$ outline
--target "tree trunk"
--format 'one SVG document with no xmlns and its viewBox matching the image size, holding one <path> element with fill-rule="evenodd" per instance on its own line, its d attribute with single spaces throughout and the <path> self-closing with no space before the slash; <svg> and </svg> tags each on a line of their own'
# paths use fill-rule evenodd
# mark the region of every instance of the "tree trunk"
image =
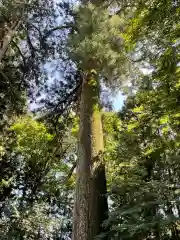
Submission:
<svg viewBox="0 0 180 240">
<path fill-rule="evenodd" d="M 0 63 L 4 57 L 7 50 L 9 46 L 9 45 L 13 39 L 18 28 L 21 23 L 21 19 L 18 20 L 18 21 L 13 24 L 12 25 L 10 29 L 9 27 L 7 31 L 6 29 L 0 29 L 0 38 L 3 38 L 1 39 L 0 40 L 1 44 L 0 53 Z M 2 27 L 4 28 L 4 26 L 3 24 L 0 28 Z M 6 32 L 5 36 L 3 33 L 5 33 Z"/>
<path fill-rule="evenodd" d="M 98 105 L 98 109 L 93 113 L 92 122 L 92 127 L 93 149 L 93 155 L 92 172 L 91 170 L 92 177 L 91 181 L 90 204 L 90 225 L 91 223 L 90 230 L 90 239 L 94 239 L 95 236 L 105 231 L 105 230 L 102 226 L 103 221 L 108 218 L 107 217 L 108 209 L 107 198 L 106 194 L 107 194 L 106 184 L 105 167 L 103 160 L 104 145 L 103 136 L 102 122 L 102 118 L 100 110 Z"/>
<path fill-rule="evenodd" d="M 100 91 L 99 87 L 98 82 L 94 74 L 89 74 L 83 82 L 82 88 L 80 108 L 80 127 L 78 143 L 78 157 L 77 164 L 76 187 L 76 197 L 74 209 L 73 234 L 72 240 L 91 240 L 98 234 L 103 230 L 101 223 L 105 220 L 108 209 L 106 194 L 106 185 L 105 170 L 104 165 L 102 159 L 103 147 L 103 137 L 101 115 L 99 107 L 99 97 Z"/>
</svg>

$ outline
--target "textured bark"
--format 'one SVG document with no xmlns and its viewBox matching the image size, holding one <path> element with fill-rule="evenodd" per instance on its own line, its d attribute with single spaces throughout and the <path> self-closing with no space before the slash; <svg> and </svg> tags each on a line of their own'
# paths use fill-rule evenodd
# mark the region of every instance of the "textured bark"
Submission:
<svg viewBox="0 0 180 240">
<path fill-rule="evenodd" d="M 0 53 L 0 63 L 4 57 L 5 54 L 8 48 L 8 47 L 12 40 L 18 28 L 21 23 L 21 20 L 19 20 L 13 24 L 12 25 L 10 29 L 9 27 L 6 33 L 5 29 L 1 29 L 0 32 L 4 31 L 5 35 L 4 33 L 4 37 L 3 34 L 0 34 L 2 39 L 0 39 L 1 44 Z M 3 25 L 2 27 L 4 27 Z"/>
<path fill-rule="evenodd" d="M 82 87 L 81 99 L 80 108 L 80 126 L 78 148 L 77 173 L 76 180 L 76 197 L 74 209 L 73 234 L 72 240 L 91 240 L 98 234 L 103 230 L 101 224 L 106 218 L 106 214 L 108 209 L 107 204 L 106 191 L 105 170 L 104 165 L 102 160 L 103 146 L 103 137 L 101 117 L 99 106 L 99 90 L 98 81 L 91 76 L 93 75 L 89 75 L 83 82 Z"/>
<path fill-rule="evenodd" d="M 76 183 L 76 196 L 74 210 L 73 233 L 72 240 L 92 240 L 97 235 L 104 230 L 101 225 L 106 218 L 108 207 L 106 193 L 106 185 L 105 168 L 102 154 L 104 149 L 103 142 L 103 136 L 101 115 L 99 107 L 100 93 L 99 83 L 96 75 L 89 74 L 86 79 L 84 79 L 81 92 L 80 109 L 80 127 L 78 147 L 78 153 Z M 82 4 L 87 4 L 89 1 L 93 4 L 98 5 L 102 3 L 102 0 L 81 0 Z M 95 68 L 91 66 L 93 70 Z"/>
<path fill-rule="evenodd" d="M 106 185 L 105 166 L 103 160 L 104 143 L 103 138 L 103 133 L 102 124 L 101 113 L 99 107 L 93 112 L 92 123 L 92 128 L 93 150 L 93 159 L 95 159 L 92 164 L 91 176 L 92 176 L 91 180 L 90 197 L 90 225 L 91 223 L 90 230 L 90 239 L 94 239 L 95 236 L 105 231 L 102 226 L 103 221 L 107 218 L 108 206 L 107 202 L 106 189 Z"/>
</svg>

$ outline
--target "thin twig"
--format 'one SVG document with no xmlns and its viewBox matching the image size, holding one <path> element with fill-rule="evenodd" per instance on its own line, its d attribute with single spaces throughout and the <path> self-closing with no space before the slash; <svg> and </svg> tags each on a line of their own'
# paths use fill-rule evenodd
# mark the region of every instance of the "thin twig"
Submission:
<svg viewBox="0 0 180 240">
<path fill-rule="evenodd" d="M 12 42 L 17 49 L 22 58 L 24 65 L 25 67 L 26 65 L 26 61 L 24 56 L 20 48 L 13 39 Z"/>
<path fill-rule="evenodd" d="M 0 73 L 9 84 L 11 84 L 11 83 L 8 77 L 0 70 Z"/>
</svg>

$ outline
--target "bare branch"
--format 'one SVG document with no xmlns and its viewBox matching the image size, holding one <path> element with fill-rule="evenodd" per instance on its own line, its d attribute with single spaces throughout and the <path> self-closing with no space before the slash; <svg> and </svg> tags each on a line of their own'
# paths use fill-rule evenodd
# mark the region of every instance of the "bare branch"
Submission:
<svg viewBox="0 0 180 240">
<path fill-rule="evenodd" d="M 76 25 L 72 24 L 68 24 L 66 25 L 58 26 L 46 32 L 46 33 L 43 38 L 43 40 L 44 40 L 50 36 L 54 31 L 60 30 L 74 28 L 72 29 L 78 30 Z"/>
<path fill-rule="evenodd" d="M 24 56 L 20 48 L 13 39 L 12 42 L 15 47 L 16 47 L 18 51 L 22 58 L 24 65 L 25 66 L 26 65 L 26 61 Z"/>
<path fill-rule="evenodd" d="M 67 182 L 70 178 L 72 175 L 75 168 L 76 168 L 77 162 L 74 162 L 74 163 L 70 170 L 68 174 L 65 178 L 63 182 L 63 183 L 67 183 Z"/>
</svg>

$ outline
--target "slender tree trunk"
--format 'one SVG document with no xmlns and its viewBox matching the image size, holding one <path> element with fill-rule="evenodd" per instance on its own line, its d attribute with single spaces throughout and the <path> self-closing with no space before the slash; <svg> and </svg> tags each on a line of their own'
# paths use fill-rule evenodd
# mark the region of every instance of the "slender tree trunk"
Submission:
<svg viewBox="0 0 180 240">
<path fill-rule="evenodd" d="M 101 115 L 99 107 L 99 95 L 100 91 L 99 87 L 98 82 L 94 74 L 89 74 L 86 79 L 84 79 L 82 87 L 81 99 L 80 108 L 80 126 L 78 148 L 77 173 L 76 180 L 76 197 L 74 209 L 73 234 L 72 240 L 91 240 L 98 234 L 103 231 L 102 226 L 102 222 L 106 219 L 106 215 L 108 210 L 107 199 L 105 195 L 106 193 L 106 185 L 105 170 L 104 165 L 102 159 L 103 147 L 103 137 Z"/>
</svg>

